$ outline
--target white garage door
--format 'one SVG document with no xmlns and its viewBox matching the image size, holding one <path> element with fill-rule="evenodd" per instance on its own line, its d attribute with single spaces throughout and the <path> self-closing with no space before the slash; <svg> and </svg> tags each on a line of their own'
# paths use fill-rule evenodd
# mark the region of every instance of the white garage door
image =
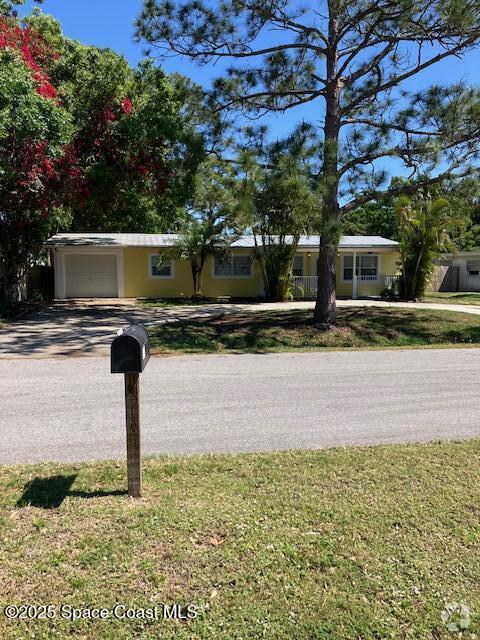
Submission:
<svg viewBox="0 0 480 640">
<path fill-rule="evenodd" d="M 113 254 L 67 254 L 65 257 L 65 294 L 67 298 L 86 297 L 117 297 L 118 293 L 117 284 L 117 256 Z"/>
</svg>

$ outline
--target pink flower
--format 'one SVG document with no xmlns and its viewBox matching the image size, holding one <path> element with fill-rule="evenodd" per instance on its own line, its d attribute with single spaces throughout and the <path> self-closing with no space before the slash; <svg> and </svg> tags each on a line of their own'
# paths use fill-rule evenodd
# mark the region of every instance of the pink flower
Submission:
<svg viewBox="0 0 480 640">
<path fill-rule="evenodd" d="M 116 120 L 118 118 L 112 109 L 106 109 L 104 113 L 104 118 L 106 122 L 112 122 Z"/>
<path fill-rule="evenodd" d="M 54 98 L 58 95 L 55 89 L 48 81 L 44 81 L 43 83 L 38 86 L 37 85 L 36 92 L 43 97 L 50 98 Z"/>
<path fill-rule="evenodd" d="M 132 113 L 133 108 L 133 104 L 131 100 L 127 97 L 125 97 L 122 101 L 121 105 L 122 107 L 123 112 L 128 115 Z"/>
</svg>

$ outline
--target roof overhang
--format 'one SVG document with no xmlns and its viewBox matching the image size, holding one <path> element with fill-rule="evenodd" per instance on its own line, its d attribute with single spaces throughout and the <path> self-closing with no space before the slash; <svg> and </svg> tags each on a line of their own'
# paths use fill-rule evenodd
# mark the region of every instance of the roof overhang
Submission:
<svg viewBox="0 0 480 640">
<path fill-rule="evenodd" d="M 178 238 L 178 234 L 130 234 L 126 233 L 110 234 L 65 233 L 54 235 L 45 242 L 46 247 L 60 248 L 65 247 L 138 247 L 160 249 L 174 246 Z M 375 251 L 398 250 L 398 242 L 377 236 L 342 236 L 339 243 L 338 250 L 342 252 L 349 251 Z M 319 249 L 320 236 L 301 236 L 298 245 L 298 251 L 311 251 Z M 231 249 L 253 249 L 256 245 L 254 236 L 241 236 L 231 244 Z M 288 236 L 285 241 L 289 244 L 293 241 Z M 257 237 L 257 247 L 262 245 Z"/>
</svg>

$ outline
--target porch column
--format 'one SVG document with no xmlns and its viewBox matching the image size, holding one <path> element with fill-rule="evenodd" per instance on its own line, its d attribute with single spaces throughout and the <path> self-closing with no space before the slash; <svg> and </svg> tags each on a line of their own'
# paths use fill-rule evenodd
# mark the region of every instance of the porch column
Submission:
<svg viewBox="0 0 480 640">
<path fill-rule="evenodd" d="M 352 287 L 352 299 L 357 299 L 357 277 L 356 256 L 356 252 L 354 249 L 353 254 L 353 266 Z"/>
</svg>

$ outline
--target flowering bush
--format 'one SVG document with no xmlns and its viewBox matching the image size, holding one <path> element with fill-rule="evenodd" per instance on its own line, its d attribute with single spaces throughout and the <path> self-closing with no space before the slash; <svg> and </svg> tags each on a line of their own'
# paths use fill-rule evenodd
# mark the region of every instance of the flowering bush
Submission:
<svg viewBox="0 0 480 640">
<path fill-rule="evenodd" d="M 128 115 L 129 113 L 130 115 L 133 109 L 133 104 L 131 100 L 127 97 L 125 97 L 122 101 L 121 105 L 122 107 L 123 112 Z"/>
<path fill-rule="evenodd" d="M 126 94 L 117 98 L 113 96 L 105 102 L 97 105 L 93 113 L 88 114 L 88 127 L 80 126 L 69 142 L 54 150 L 51 144 L 52 138 L 38 139 L 35 135 L 25 137 L 18 143 L 18 133 L 11 129 L 0 143 L 9 159 L 9 174 L 17 183 L 15 190 L 20 202 L 29 201 L 29 208 L 36 208 L 33 199 L 37 197 L 38 211 L 44 219 L 48 214 L 48 210 L 63 205 L 84 205 L 92 193 L 92 165 L 98 162 L 109 165 L 109 169 L 115 173 L 129 174 L 130 181 L 136 176 L 147 178 L 161 166 L 145 149 L 135 149 L 126 161 L 122 143 L 115 134 L 115 127 L 121 119 L 131 116 L 134 110 L 133 102 Z M 0 50 L 15 52 L 26 66 L 34 83 L 35 91 L 38 96 L 53 101 L 55 106 L 61 109 L 63 105 L 59 94 L 47 72 L 60 57 L 60 53 L 54 50 L 41 34 L 30 25 L 21 25 L 15 19 L 0 16 Z M 157 189 L 162 189 L 164 184 L 162 180 L 157 182 Z"/>
<path fill-rule="evenodd" d="M 0 296 L 12 299 L 27 264 L 34 260 L 48 235 L 58 230 L 157 231 L 166 229 L 173 221 L 177 207 L 185 202 L 201 153 L 201 142 L 186 130 L 173 91 L 161 71 L 150 67 L 134 72 L 123 58 L 112 52 L 85 46 L 64 38 L 58 24 L 48 16 L 37 14 L 22 22 L 0 12 Z"/>
<path fill-rule="evenodd" d="M 36 85 L 36 90 L 38 94 L 46 98 L 56 98 L 57 92 L 42 68 L 50 59 L 58 58 L 58 52 L 52 51 L 42 36 L 30 27 L 23 27 L 18 24 L 12 19 L 0 16 L 0 50 L 10 48 L 20 53 L 23 60 L 30 70 Z"/>
</svg>

